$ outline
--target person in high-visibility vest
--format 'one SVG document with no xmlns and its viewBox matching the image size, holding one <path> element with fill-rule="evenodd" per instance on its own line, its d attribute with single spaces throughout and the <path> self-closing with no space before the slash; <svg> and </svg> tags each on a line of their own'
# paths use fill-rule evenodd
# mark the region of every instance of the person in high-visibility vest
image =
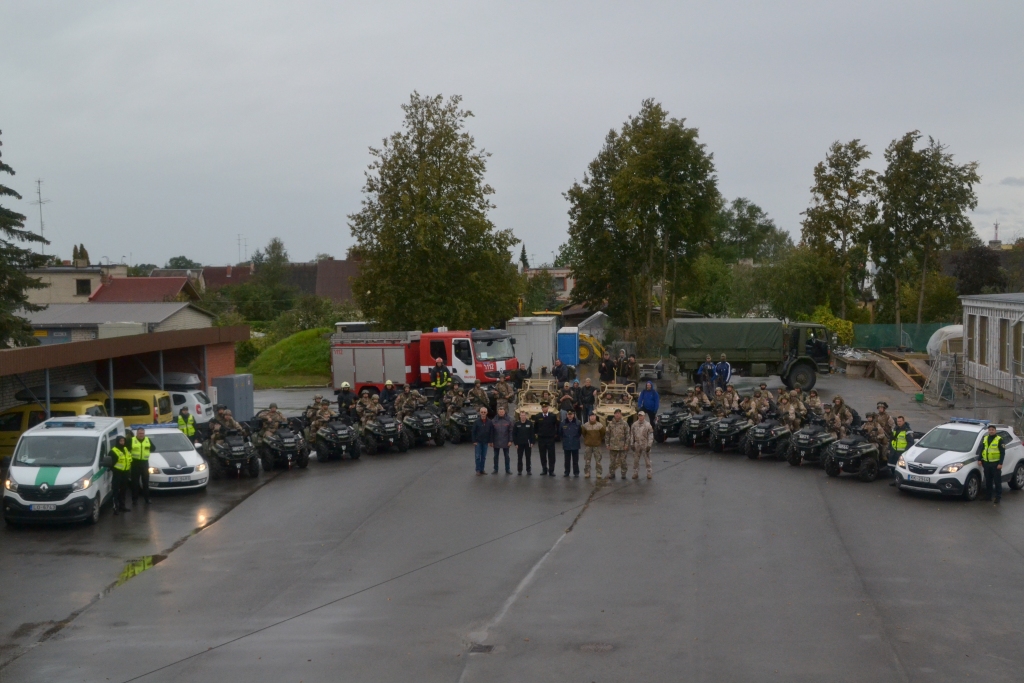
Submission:
<svg viewBox="0 0 1024 683">
<path fill-rule="evenodd" d="M 985 500 L 992 500 L 995 505 L 1000 504 L 1002 485 L 1002 467 L 1005 456 L 1005 450 L 1002 437 L 997 434 L 995 425 L 990 424 L 987 429 L 987 433 L 982 439 L 976 451 L 976 455 L 980 456 L 981 464 L 984 472 L 986 493 Z"/>
<path fill-rule="evenodd" d="M 431 385 L 435 392 L 434 397 L 438 404 L 441 405 L 445 394 L 452 383 L 452 377 L 444 363 L 443 359 L 439 357 L 435 360 L 435 367 L 431 369 L 430 375 Z"/>
<path fill-rule="evenodd" d="M 187 406 L 183 406 L 180 410 L 177 420 L 177 425 L 180 431 L 190 439 L 194 437 L 196 431 L 195 424 L 195 418 L 190 414 Z"/>
<path fill-rule="evenodd" d="M 118 436 L 115 444 L 111 450 L 111 459 L 113 498 L 113 514 L 117 515 L 121 511 L 129 511 L 125 501 L 126 492 L 130 485 L 130 478 L 132 459 L 131 452 L 126 443 L 124 436 Z"/>
<path fill-rule="evenodd" d="M 894 472 L 899 459 L 904 453 L 908 449 L 914 444 L 915 440 L 914 434 L 903 415 L 898 415 L 892 432 L 892 436 L 890 440 L 890 448 L 888 456 L 888 465 L 891 473 Z M 899 482 L 894 478 L 889 486 L 896 486 Z"/>
<path fill-rule="evenodd" d="M 149 491 L 149 457 L 152 447 L 151 441 L 146 437 L 144 428 L 140 427 L 135 432 L 131 447 L 132 455 L 131 471 L 132 489 L 132 500 L 135 505 L 141 492 L 146 503 L 150 504 Z"/>
</svg>

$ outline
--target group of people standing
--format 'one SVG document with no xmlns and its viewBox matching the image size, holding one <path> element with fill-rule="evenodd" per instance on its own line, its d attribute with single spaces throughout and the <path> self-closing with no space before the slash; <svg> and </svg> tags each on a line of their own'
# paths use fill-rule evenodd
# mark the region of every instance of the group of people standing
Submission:
<svg viewBox="0 0 1024 683">
<path fill-rule="evenodd" d="M 494 419 L 488 418 L 486 409 L 480 409 L 479 419 L 472 428 L 472 439 L 475 449 L 475 466 L 477 477 L 486 474 L 488 449 L 493 449 L 493 474 L 499 474 L 500 455 L 504 455 L 505 474 L 511 474 L 510 450 L 514 444 L 517 454 L 517 474 L 532 474 L 532 450 L 535 445 L 540 455 L 541 476 L 555 476 L 556 461 L 555 444 L 560 438 L 563 455 L 563 477 L 580 477 L 579 457 L 582 449 L 584 456 L 584 478 L 590 478 L 592 461 L 597 480 L 603 479 L 603 448 L 607 448 L 610 456 L 609 479 L 615 479 L 617 469 L 625 480 L 628 472 L 627 453 L 633 452 L 633 479 L 638 479 L 641 458 L 645 462 L 647 479 L 653 478 L 650 451 L 654 441 L 653 427 L 645 412 L 639 412 L 634 423 L 629 425 L 619 409 L 604 425 L 593 411 L 581 422 L 574 408 L 568 408 L 562 418 L 551 410 L 550 404 L 541 405 L 541 413 L 532 419 L 525 411 L 520 411 L 515 422 L 507 416 L 504 408 L 499 408 Z"/>
<path fill-rule="evenodd" d="M 140 427 L 134 432 L 127 428 L 125 436 L 118 436 L 109 456 L 109 465 L 112 471 L 113 514 L 130 511 L 125 499 L 130 490 L 133 507 L 141 496 L 147 505 L 150 503 L 149 490 L 149 458 L 152 448 L 152 443 L 145 433 L 145 429 Z"/>
</svg>

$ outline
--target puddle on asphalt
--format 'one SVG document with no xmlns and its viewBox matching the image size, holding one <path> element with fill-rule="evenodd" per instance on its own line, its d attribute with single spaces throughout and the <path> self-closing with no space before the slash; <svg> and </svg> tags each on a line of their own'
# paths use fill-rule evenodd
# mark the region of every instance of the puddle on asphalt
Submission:
<svg viewBox="0 0 1024 683">
<path fill-rule="evenodd" d="M 160 562 L 166 559 L 167 555 L 160 555 L 158 554 L 145 556 L 127 561 L 125 566 L 114 585 L 114 587 L 119 586 L 123 584 L 133 577 L 151 568 Z"/>
</svg>

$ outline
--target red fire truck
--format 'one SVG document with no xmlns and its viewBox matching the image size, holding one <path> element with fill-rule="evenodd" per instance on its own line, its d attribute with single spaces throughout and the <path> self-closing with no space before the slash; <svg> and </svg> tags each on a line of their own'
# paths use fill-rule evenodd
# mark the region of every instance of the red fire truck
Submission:
<svg viewBox="0 0 1024 683">
<path fill-rule="evenodd" d="M 335 392 L 347 381 L 358 395 L 364 387 L 373 392 L 382 390 L 388 378 L 397 384 L 408 383 L 415 387 L 429 386 L 431 369 L 440 357 L 451 372 L 454 381 L 472 385 L 477 378 L 483 383 L 496 383 L 501 376 L 509 377 L 519 368 L 510 334 L 503 330 L 449 331 L 439 327 L 435 332 L 403 331 L 375 332 L 340 332 L 332 335 L 331 346 L 333 385 Z"/>
</svg>

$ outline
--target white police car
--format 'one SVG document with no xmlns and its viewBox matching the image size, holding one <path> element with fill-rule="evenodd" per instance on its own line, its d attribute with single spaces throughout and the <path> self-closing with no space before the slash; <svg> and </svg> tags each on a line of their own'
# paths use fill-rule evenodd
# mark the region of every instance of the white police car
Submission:
<svg viewBox="0 0 1024 683">
<path fill-rule="evenodd" d="M 165 424 L 137 425 L 134 429 L 145 428 L 145 435 L 152 444 L 149 460 L 149 490 L 193 489 L 206 488 L 209 478 L 208 465 L 191 440 L 187 437 L 172 423 Z"/>
<path fill-rule="evenodd" d="M 103 504 L 111 497 L 112 475 L 107 462 L 111 446 L 124 431 L 123 421 L 119 418 L 92 416 L 50 418 L 23 433 L 19 439 L 3 484 L 2 508 L 4 520 L 9 523 L 86 521 L 90 523 L 98 522 Z"/>
<path fill-rule="evenodd" d="M 961 496 L 969 501 L 976 499 L 982 486 L 984 474 L 976 452 L 981 439 L 987 432 L 989 421 L 963 418 L 955 418 L 932 429 L 899 458 L 895 471 L 897 485 L 900 489 Z M 1024 446 L 1011 427 L 1004 425 L 995 425 L 1005 450 L 1005 457 L 1002 470 L 1002 481 L 1014 489 L 1024 488 Z"/>
</svg>

